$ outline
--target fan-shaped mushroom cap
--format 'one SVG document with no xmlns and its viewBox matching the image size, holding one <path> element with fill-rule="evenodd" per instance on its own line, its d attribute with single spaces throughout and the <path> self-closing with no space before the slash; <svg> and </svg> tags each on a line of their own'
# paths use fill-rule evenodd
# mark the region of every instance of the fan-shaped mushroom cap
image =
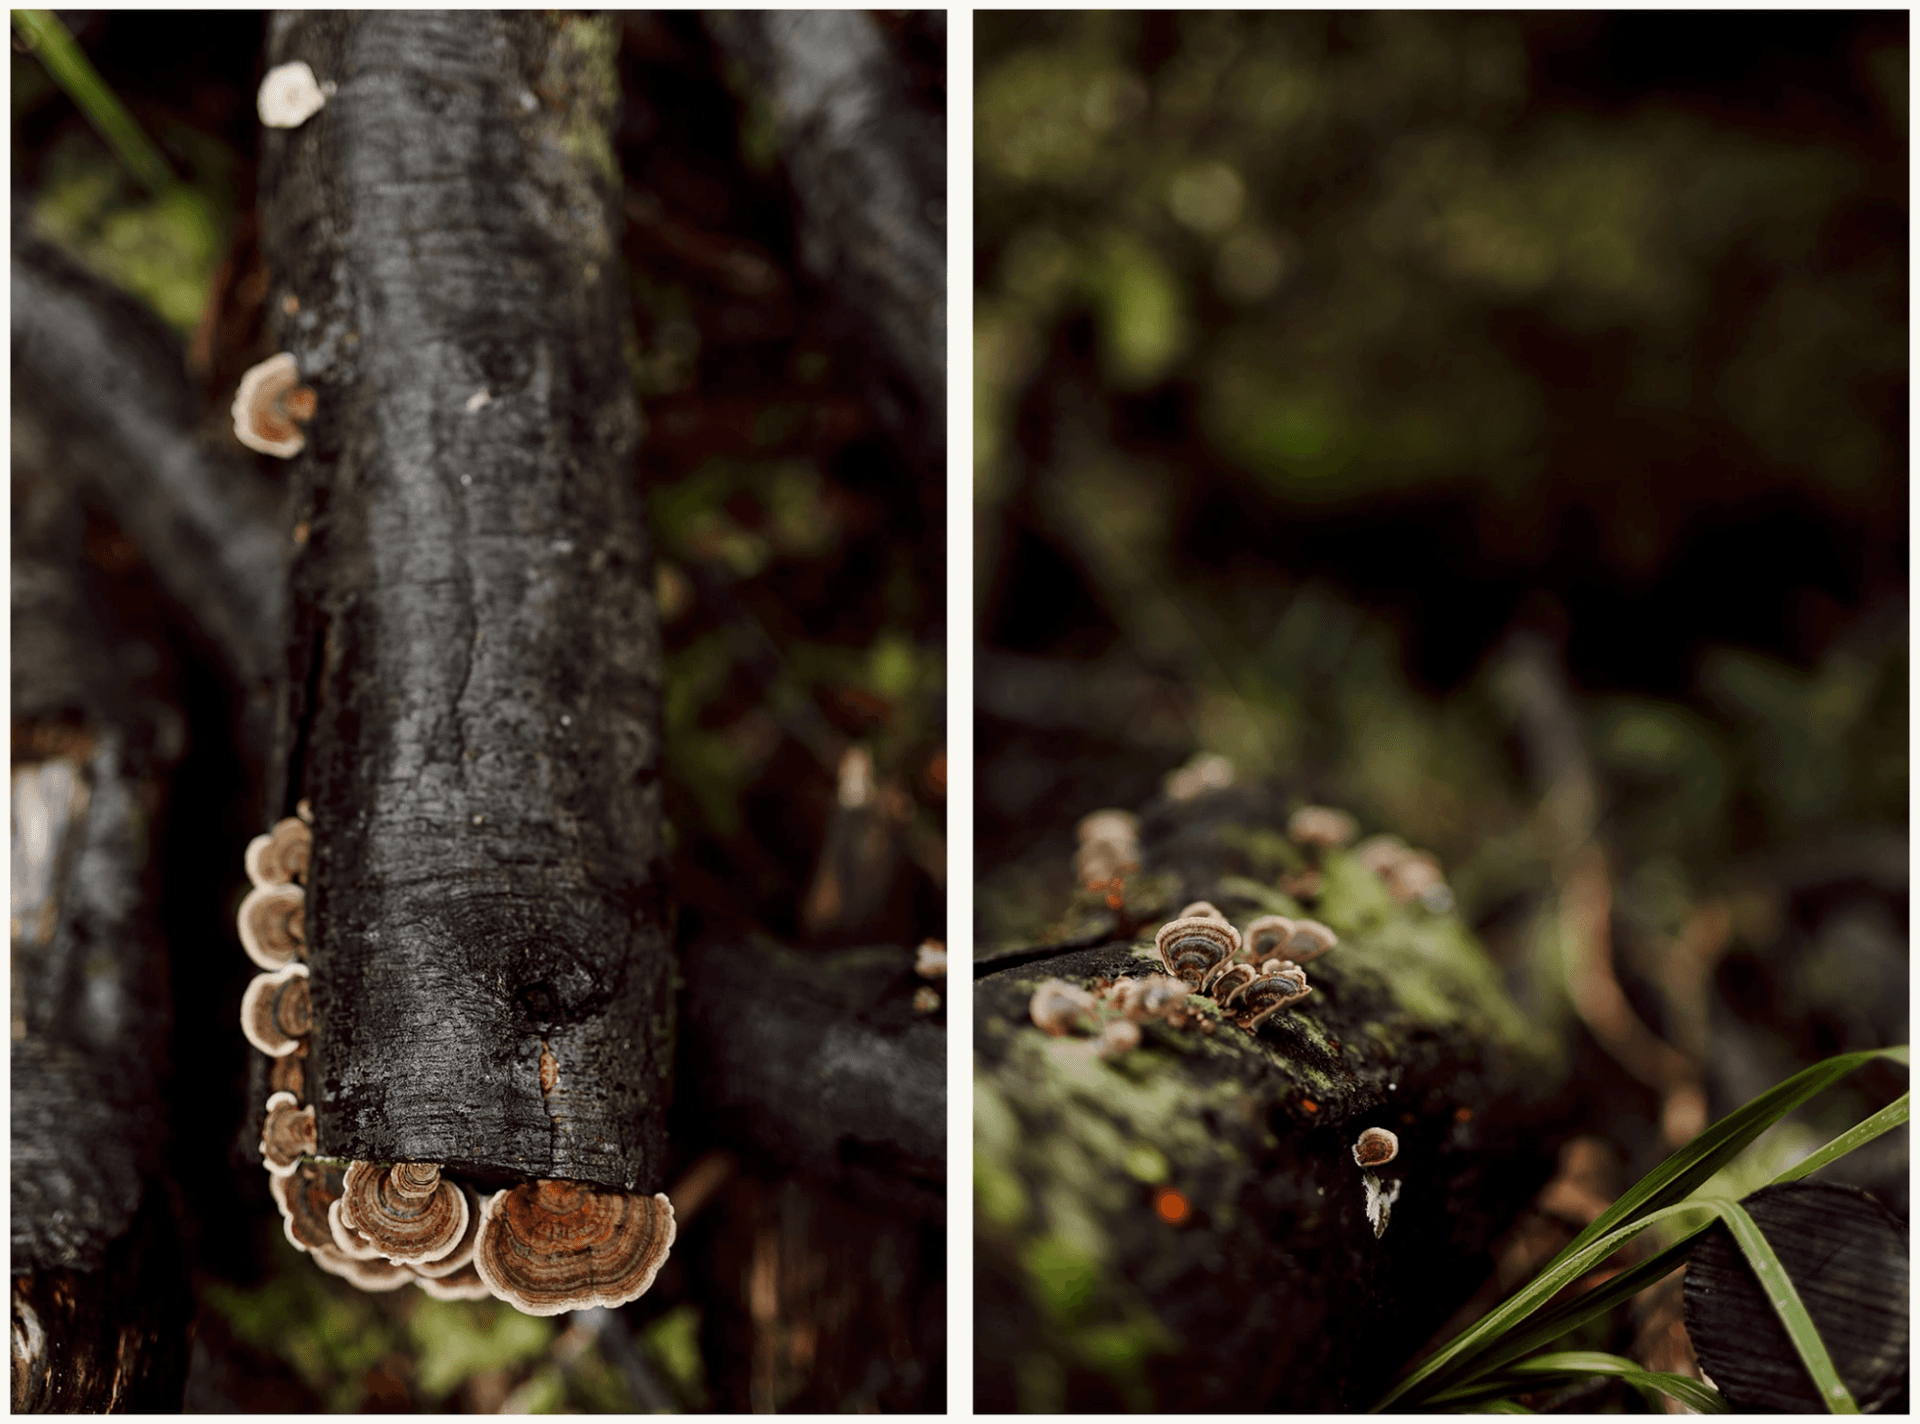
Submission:
<svg viewBox="0 0 1920 1424">
<path fill-rule="evenodd" d="M 1323 847 L 1338 847 L 1351 842 L 1358 833 L 1358 824 L 1350 813 L 1331 807 L 1309 806 L 1294 812 L 1288 821 L 1287 833 L 1295 842 L 1305 845 Z"/>
<path fill-rule="evenodd" d="M 600 1189 L 575 1181 L 543 1180 L 500 1191 L 483 1200 L 480 1234 L 473 1262 L 495 1294 L 529 1315 L 550 1315 L 597 1305 L 618 1306 L 639 1297 L 650 1285 L 676 1237 L 672 1206 L 664 1192 L 650 1196 Z"/>
<path fill-rule="evenodd" d="M 1387 1129 L 1371 1126 L 1362 1132 L 1353 1150 L 1354 1159 L 1357 1165 L 1369 1169 L 1390 1163 L 1397 1155 L 1399 1147 L 1397 1135 Z"/>
<path fill-rule="evenodd" d="M 444 1279 L 461 1272 L 462 1268 L 469 1268 L 474 1248 L 477 1241 L 480 1218 L 480 1198 L 470 1189 L 461 1184 L 460 1189 L 468 1209 L 467 1224 L 461 1236 L 449 1253 L 432 1261 L 408 1261 L 410 1268 L 423 1277 Z"/>
<path fill-rule="evenodd" d="M 240 1018 L 243 1033 L 252 1044 L 270 1057 L 280 1057 L 293 1053 L 304 1036 L 313 1030 L 307 966 L 295 963 L 273 973 L 255 976 L 242 998 Z"/>
<path fill-rule="evenodd" d="M 1094 811 L 1082 818 L 1076 828 L 1078 841 L 1083 845 L 1099 842 L 1106 842 L 1130 845 L 1137 840 L 1139 819 L 1135 813 L 1122 809 L 1109 808 Z"/>
<path fill-rule="evenodd" d="M 262 1138 L 260 1146 L 268 1171 L 277 1177 L 292 1175 L 302 1156 L 314 1152 L 317 1146 L 315 1115 L 312 1106 L 300 1107 L 291 1092 L 275 1092 L 267 1099 Z"/>
<path fill-rule="evenodd" d="M 256 885 L 242 901 L 236 917 L 239 936 L 243 948 L 251 960 L 264 970 L 278 970 L 304 957 L 305 943 L 304 908 L 304 890 L 296 884 Z"/>
<path fill-rule="evenodd" d="M 348 1258 L 356 1260 L 369 1260 L 384 1259 L 380 1251 L 361 1233 L 342 1219 L 343 1199 L 336 1199 L 328 1206 L 327 1217 L 332 1249 Z"/>
<path fill-rule="evenodd" d="M 313 1247 L 310 1253 L 322 1269 L 346 1279 L 361 1290 L 376 1292 L 394 1290 L 417 1278 L 408 1267 L 387 1262 L 377 1256 L 367 1259 L 355 1257 L 334 1246 Z"/>
<path fill-rule="evenodd" d="M 1295 929 L 1295 921 L 1277 914 L 1258 917 L 1249 923 L 1243 932 L 1244 949 L 1254 963 L 1262 963 L 1268 956 L 1284 956 Z"/>
<path fill-rule="evenodd" d="M 330 1207 L 338 1200 L 343 1187 L 343 1171 L 337 1165 L 309 1160 L 299 1163 L 291 1175 L 273 1177 L 270 1183 L 271 1192 L 281 1211 L 288 1240 L 299 1250 L 310 1251 L 316 1248 L 332 1248 L 334 1243 L 328 1217 Z"/>
<path fill-rule="evenodd" d="M 1183 916 L 1163 925 L 1156 935 L 1156 949 L 1164 966 L 1169 973 L 1197 988 L 1209 972 L 1238 951 L 1241 941 L 1240 932 L 1222 919 L 1205 916 Z"/>
<path fill-rule="evenodd" d="M 341 1223 L 356 1230 L 380 1254 L 397 1263 L 432 1262 L 453 1252 L 467 1229 L 469 1212 L 467 1199 L 455 1183 L 443 1179 L 437 1164 L 400 1163 L 387 1167 L 357 1160 L 347 1168 L 340 1210 Z"/>
<path fill-rule="evenodd" d="M 268 1085 L 271 1094 L 291 1094 L 297 1103 L 305 1100 L 305 1071 L 308 1045 L 302 1040 L 289 1053 L 273 1058 L 269 1068 Z"/>
<path fill-rule="evenodd" d="M 1308 997 L 1312 992 L 1303 970 L 1295 966 L 1290 966 L 1270 974 L 1264 972 L 1247 985 L 1240 993 L 1237 1007 L 1241 1014 L 1241 1026 L 1251 1030 L 1281 1010 Z"/>
<path fill-rule="evenodd" d="M 1178 920 L 1187 918 L 1202 917 L 1226 922 L 1228 918 L 1209 901 L 1202 900 L 1193 902 L 1182 908 L 1174 918 Z"/>
<path fill-rule="evenodd" d="M 443 1300 L 473 1300 L 489 1298 L 494 1294 L 472 1263 L 470 1256 L 461 1266 L 444 1276 L 432 1277 L 421 1273 L 417 1265 L 410 1268 L 415 1274 L 415 1284 L 430 1296 Z M 475 1207 L 474 1219 L 477 1224 L 479 1212 Z"/>
<path fill-rule="evenodd" d="M 257 94 L 257 110 L 261 123 L 267 127 L 296 128 L 326 104 L 326 94 L 309 65 L 303 61 L 294 61 L 272 68 L 262 81 Z"/>
<path fill-rule="evenodd" d="M 1241 991 L 1254 982 L 1258 972 L 1250 965 L 1242 963 L 1230 963 L 1217 967 L 1203 983 L 1202 992 L 1208 994 L 1219 1005 L 1224 1008 L 1230 1006 Z"/>
<path fill-rule="evenodd" d="M 243 376 L 231 409 L 235 437 L 248 448 L 282 458 L 291 458 L 304 448 L 304 435 L 299 427 L 316 412 L 316 396 L 312 389 L 300 384 L 295 356 L 282 352 L 253 367 Z"/>
<path fill-rule="evenodd" d="M 1180 1009 L 1192 991 L 1192 987 L 1180 979 L 1164 975 L 1152 975 L 1142 980 L 1131 981 L 1138 985 L 1131 998 L 1128 1009 L 1129 1018 L 1155 1018 L 1164 1017 Z"/>
<path fill-rule="evenodd" d="M 1327 926 L 1314 920 L 1303 920 L 1296 923 L 1285 949 L 1286 957 L 1297 965 L 1303 965 L 1325 954 L 1338 945 L 1338 936 Z"/>
<path fill-rule="evenodd" d="M 287 817 L 278 822 L 269 833 L 253 838 L 245 852 L 245 869 L 254 886 L 284 884 L 294 881 L 305 882 L 311 847 L 311 828 L 298 817 Z"/>
<path fill-rule="evenodd" d="M 1030 999 L 1030 1016 L 1034 1024 L 1050 1034 L 1060 1036 L 1092 1020 L 1097 1010 L 1096 1000 L 1090 992 L 1066 980 L 1057 978 L 1044 981 L 1036 990 Z"/>
</svg>

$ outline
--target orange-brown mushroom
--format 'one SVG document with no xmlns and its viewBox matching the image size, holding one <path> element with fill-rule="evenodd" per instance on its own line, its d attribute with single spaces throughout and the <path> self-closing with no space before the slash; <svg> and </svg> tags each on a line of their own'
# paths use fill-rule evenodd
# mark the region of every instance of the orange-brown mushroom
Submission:
<svg viewBox="0 0 1920 1424">
<path fill-rule="evenodd" d="M 243 1033 L 252 1044 L 270 1057 L 278 1058 L 293 1053 L 313 1027 L 307 967 L 295 962 L 273 973 L 256 975 L 243 995 L 240 1018 Z"/>
<path fill-rule="evenodd" d="M 303 1156 L 314 1152 L 317 1147 L 315 1112 L 311 1106 L 301 1107 L 290 1092 L 274 1092 L 267 1100 L 260 1149 L 268 1171 L 276 1176 L 291 1176 Z"/>
<path fill-rule="evenodd" d="M 239 937 L 243 948 L 251 960 L 264 970 L 277 970 L 305 957 L 304 889 L 294 884 L 256 885 L 242 901 L 236 916 Z"/>
<path fill-rule="evenodd" d="M 394 1290 L 417 1278 L 408 1266 L 391 1264 L 378 1256 L 368 1259 L 358 1258 L 334 1246 L 313 1247 L 310 1253 L 320 1268 L 345 1279 L 362 1290 L 373 1292 Z"/>
<path fill-rule="evenodd" d="M 600 1305 L 619 1306 L 645 1293 L 668 1254 L 676 1234 L 672 1206 L 666 1195 L 627 1193 L 564 1180 L 543 1180 L 496 1192 L 485 1200 L 474 1265 L 493 1293 L 527 1314 L 550 1315 Z"/>
<path fill-rule="evenodd" d="M 338 1200 L 343 1186 L 343 1170 L 336 1164 L 308 1160 L 299 1163 L 290 1175 L 273 1177 L 270 1184 L 272 1194 L 281 1211 L 288 1240 L 301 1252 L 334 1245 L 328 1218 L 329 1207 Z"/>
<path fill-rule="evenodd" d="M 249 843 L 245 855 L 245 868 L 253 886 L 279 885 L 295 881 L 304 883 L 310 858 L 311 828 L 298 817 L 288 817 L 277 822 L 270 832 L 256 837 Z"/>
<path fill-rule="evenodd" d="M 307 1044 L 301 1040 L 291 1052 L 273 1058 L 269 1067 L 268 1086 L 270 1094 L 286 1093 L 292 1095 L 297 1102 L 305 1102 L 305 1073 L 307 1054 Z"/>
<path fill-rule="evenodd" d="M 494 1293 L 475 1268 L 470 1256 L 461 1266 L 443 1276 L 433 1277 L 422 1273 L 417 1264 L 408 1268 L 415 1274 L 414 1284 L 430 1296 L 443 1300 L 473 1300 L 490 1298 Z M 477 1208 L 473 1219 L 478 1220 Z"/>
<path fill-rule="evenodd" d="M 295 356 L 282 352 L 251 368 L 243 377 L 231 409 L 235 436 L 250 449 L 282 458 L 291 458 L 304 448 L 305 438 L 300 427 L 316 413 L 316 394 L 311 388 L 301 385 Z"/>
<path fill-rule="evenodd" d="M 469 1213 L 467 1198 L 455 1182 L 443 1179 L 437 1164 L 400 1163 L 389 1166 L 356 1161 L 347 1168 L 340 1211 L 340 1222 L 358 1232 L 379 1254 L 396 1263 L 432 1262 L 453 1252 L 467 1229 Z"/>
<path fill-rule="evenodd" d="M 467 1224 L 458 1241 L 447 1254 L 431 1261 L 412 1261 L 408 1263 L 417 1275 L 428 1278 L 444 1279 L 471 1269 L 471 1260 L 478 1236 L 481 1202 L 476 1193 L 463 1185 L 459 1188 L 467 1206 Z"/>
</svg>

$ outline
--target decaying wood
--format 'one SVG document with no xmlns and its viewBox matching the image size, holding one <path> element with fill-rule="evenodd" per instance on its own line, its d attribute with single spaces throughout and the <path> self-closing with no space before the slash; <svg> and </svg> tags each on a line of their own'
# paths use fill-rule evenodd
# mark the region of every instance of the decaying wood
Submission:
<svg viewBox="0 0 1920 1424">
<path fill-rule="evenodd" d="M 1401 1364 L 1488 1269 L 1487 1247 L 1552 1170 L 1555 1097 L 1564 1069 L 1507 999 L 1485 954 L 1451 918 L 1392 902 L 1377 877 L 1338 852 L 1327 856 L 1319 896 L 1303 906 L 1276 888 L 1297 848 L 1284 850 L 1285 801 L 1252 789 L 1150 805 L 1142 816 L 1140 873 L 1128 882 L 1120 915 L 1074 888 L 1066 847 L 1059 852 L 1057 922 L 1094 946 L 1017 955 L 976 983 L 977 1401 L 982 1409 L 1347 1410 L 1371 1404 Z M 1049 1037 L 1028 1016 L 1034 988 L 1054 975 L 1082 986 L 1159 972 L 1151 937 L 1183 905 L 1209 899 L 1240 926 L 1263 913 L 1305 914 L 1333 925 L 1341 944 L 1306 969 L 1313 996 L 1248 1033 L 1200 999 L 1183 1024 L 1146 1021 L 1140 1048 L 1098 1057 L 1092 1036 Z M 1399 1189 L 1383 1235 L 1375 1237 L 1354 1144 L 1368 1126 L 1397 1133 L 1399 1155 L 1376 1172 L 1383 1190 Z"/>
<path fill-rule="evenodd" d="M 89 274 L 16 223 L 12 240 L 11 321 L 14 439 L 32 444 L 38 463 L 71 476 L 98 495 L 199 634 L 209 640 L 246 700 L 245 732 L 262 750 L 282 657 L 287 552 L 277 492 L 254 473 L 237 445 L 205 443 L 196 427 L 198 400 L 186 373 L 179 341 L 150 310 Z"/>
<path fill-rule="evenodd" d="M 471 1176 L 565 1177 L 653 1191 L 662 1181 L 672 1015 L 659 823 L 659 636 L 633 459 L 640 424 L 623 345 L 626 330 L 609 125 L 619 95 L 610 21 L 534 14 L 314 12 L 274 20 L 270 62 L 306 61 L 335 91 L 302 128 L 264 138 L 264 228 L 283 340 L 320 402 L 299 462 L 311 532 L 293 568 L 294 629 L 281 813 L 309 798 L 315 825 L 309 911 L 315 1016 L 312 1062 L 321 1151 L 354 1159 L 439 1161 Z"/>
<path fill-rule="evenodd" d="M 856 10 L 768 11 L 711 12 L 707 27 L 730 58 L 745 65 L 769 105 L 799 209 L 802 261 L 812 275 L 830 286 L 863 325 L 914 394 L 919 410 L 891 412 L 912 445 L 937 466 L 945 454 L 946 321 L 945 136 L 939 117 L 919 111 L 903 91 L 884 36 L 870 15 Z"/>
<path fill-rule="evenodd" d="M 16 659 L 13 679 L 10 1139 L 13 1402 L 17 1410 L 177 1409 L 186 1363 L 186 1281 L 161 1166 L 169 999 L 150 848 L 166 768 L 179 753 L 179 713 L 164 698 L 158 651 L 104 614 L 103 575 L 85 560 L 79 487 L 15 450 L 12 621 Z"/>
<path fill-rule="evenodd" d="M 933 1218 L 944 1216 L 946 1015 L 916 1009 L 912 949 L 877 947 L 822 954 L 795 951 L 758 939 L 709 941 L 689 949 L 684 966 L 687 988 L 677 1116 L 695 1132 L 750 1149 L 826 1183 L 844 1183 L 862 1196 Z"/>
</svg>

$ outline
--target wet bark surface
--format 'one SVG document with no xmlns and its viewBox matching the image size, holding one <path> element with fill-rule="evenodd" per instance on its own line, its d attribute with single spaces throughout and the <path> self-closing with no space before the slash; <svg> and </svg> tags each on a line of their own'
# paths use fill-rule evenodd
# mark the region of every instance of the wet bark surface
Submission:
<svg viewBox="0 0 1920 1424">
<path fill-rule="evenodd" d="M 626 362 L 608 123 L 615 97 L 610 26 L 580 19 L 374 13 L 295 16 L 275 23 L 270 60 L 305 59 L 337 92 L 301 129 L 266 137 L 264 227 L 284 339 L 320 399 L 302 464 L 308 532 L 296 567 L 283 811 L 308 798 L 316 820 L 309 912 L 316 1026 L 312 1047 L 321 1152 L 359 1159 L 438 1161 L 475 1176 L 566 1177 L 657 1190 L 662 1170 L 671 1008 L 659 842 L 658 637 L 648 547 L 631 463 L 640 425 Z"/>
<path fill-rule="evenodd" d="M 977 1400 L 983 1409 L 1362 1409 L 1490 1268 L 1489 1246 L 1550 1174 L 1563 1066 L 1507 1000 L 1481 949 L 1451 918 L 1393 903 L 1373 875 L 1339 854 L 1325 860 L 1323 891 L 1304 905 L 1276 889 L 1283 800 L 1239 789 L 1147 809 L 1140 862 L 1118 924 L 1105 906 L 1070 900 L 1071 871 L 1061 858 L 1060 926 L 1094 947 L 1033 948 L 976 982 Z M 1183 1026 L 1149 1021 L 1140 1048 L 1102 1059 L 1089 1037 L 1050 1038 L 1028 1016 L 1033 989 L 1052 976 L 1083 986 L 1159 972 L 1151 935 L 1187 902 L 1205 897 L 1240 925 L 1263 912 L 1315 916 L 1336 928 L 1342 943 L 1307 969 L 1315 994 L 1249 1033 L 1199 999 Z M 1399 1189 L 1384 1234 L 1376 1238 L 1353 1145 L 1365 1127 L 1397 1133 L 1399 1156 L 1377 1172 L 1383 1190 Z"/>
<path fill-rule="evenodd" d="M 823 954 L 792 951 L 763 939 L 748 942 L 715 940 L 692 947 L 684 963 L 687 992 L 679 1108 L 693 1135 L 750 1148 L 873 1202 L 935 1220 L 944 1219 L 946 1014 L 915 1008 L 912 950 L 880 946 Z"/>
</svg>

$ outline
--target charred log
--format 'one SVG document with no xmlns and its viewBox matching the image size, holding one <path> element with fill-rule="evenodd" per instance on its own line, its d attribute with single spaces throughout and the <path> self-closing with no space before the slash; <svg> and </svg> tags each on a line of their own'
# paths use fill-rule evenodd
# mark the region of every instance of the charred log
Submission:
<svg viewBox="0 0 1920 1424">
<path fill-rule="evenodd" d="M 297 468 L 311 535 L 294 564 L 290 701 L 276 815 L 309 798 L 315 823 L 308 918 L 315 1018 L 311 1063 L 321 1152 L 358 1159 L 442 1162 L 473 1177 L 568 1177 L 628 1189 L 661 1187 L 672 1012 L 659 828 L 659 641 L 633 456 L 640 424 L 626 362 L 610 122 L 617 95 L 608 22 L 527 14 L 301 13 L 274 21 L 270 61 L 305 60 L 336 91 L 302 128 L 265 136 L 264 229 L 284 338 L 320 403 Z"/>
</svg>

